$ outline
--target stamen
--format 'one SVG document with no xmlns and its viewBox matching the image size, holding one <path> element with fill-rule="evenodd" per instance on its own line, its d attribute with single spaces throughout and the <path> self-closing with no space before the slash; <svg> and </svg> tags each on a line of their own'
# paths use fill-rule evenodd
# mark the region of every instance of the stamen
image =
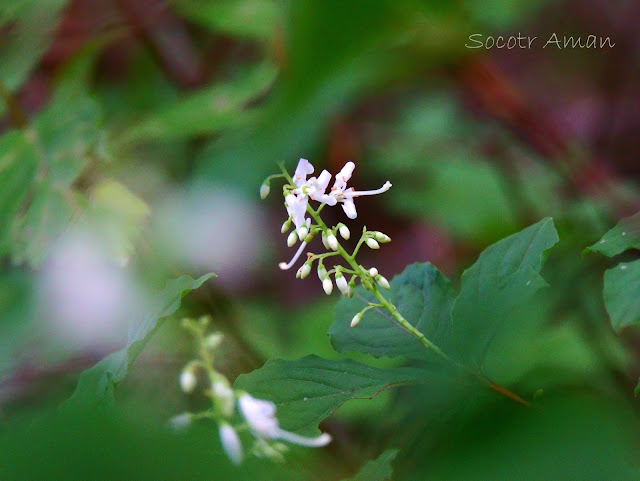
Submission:
<svg viewBox="0 0 640 481">
<path fill-rule="evenodd" d="M 328 433 L 324 433 L 317 437 L 307 437 L 303 436 L 280 429 L 278 429 L 278 439 L 286 441 L 303 446 L 310 447 L 322 447 L 326 445 L 331 442 L 332 438 Z"/>
<path fill-rule="evenodd" d="M 282 270 L 287 270 L 291 268 L 295 263 L 298 259 L 306 247 L 307 243 L 306 242 L 302 242 L 299 247 L 298 250 L 293 257 L 289 263 L 281 262 L 278 267 Z"/>
<path fill-rule="evenodd" d="M 345 195 L 347 197 L 356 197 L 370 195 L 374 195 L 382 193 L 388 191 L 393 185 L 388 181 L 380 188 L 375 190 L 362 191 L 358 191 L 346 192 Z"/>
</svg>

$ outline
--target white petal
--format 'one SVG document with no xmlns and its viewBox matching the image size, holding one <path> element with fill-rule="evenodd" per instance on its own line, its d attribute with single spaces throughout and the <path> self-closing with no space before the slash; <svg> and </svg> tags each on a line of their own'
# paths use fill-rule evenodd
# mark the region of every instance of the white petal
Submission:
<svg viewBox="0 0 640 481">
<path fill-rule="evenodd" d="M 254 398 L 248 394 L 243 394 L 238 401 L 238 407 L 250 428 L 255 434 L 261 437 L 272 438 L 277 437 L 279 428 L 278 421 L 275 416 L 276 408 L 274 403 L 265 400 Z"/>
<path fill-rule="evenodd" d="M 318 188 L 322 190 L 322 192 L 324 192 L 328 186 L 329 183 L 331 179 L 331 175 L 327 170 L 323 170 L 318 178 L 317 182 L 318 184 Z"/>
<path fill-rule="evenodd" d="M 345 196 L 348 198 L 370 195 L 376 195 L 388 191 L 393 185 L 388 181 L 380 188 L 375 190 L 361 191 L 353 191 L 345 192 Z"/>
<path fill-rule="evenodd" d="M 342 206 L 345 213 L 350 219 L 355 219 L 357 216 L 357 212 L 355 206 L 355 205 L 352 199 L 348 198 L 348 199 L 344 200 Z"/>
<path fill-rule="evenodd" d="M 293 179 L 294 183 L 297 187 L 301 187 L 306 181 L 307 175 L 313 173 L 314 169 L 307 159 L 300 158 L 299 162 L 296 168 Z"/>
<path fill-rule="evenodd" d="M 295 254 L 289 263 L 281 262 L 278 267 L 282 270 L 287 270 L 291 268 L 296 262 L 306 247 L 307 243 L 303 241 L 300 245 L 297 252 Z"/>
<path fill-rule="evenodd" d="M 326 445 L 331 442 L 332 438 L 328 433 L 324 433 L 317 437 L 307 437 L 303 436 L 280 429 L 279 430 L 277 438 L 292 443 L 307 447 L 322 447 Z"/>
</svg>

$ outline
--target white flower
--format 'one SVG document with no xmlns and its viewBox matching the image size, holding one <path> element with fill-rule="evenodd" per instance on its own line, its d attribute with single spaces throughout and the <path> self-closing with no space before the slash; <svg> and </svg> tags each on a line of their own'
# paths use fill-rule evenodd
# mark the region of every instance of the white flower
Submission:
<svg viewBox="0 0 640 481">
<path fill-rule="evenodd" d="M 183 370 L 180 376 L 179 380 L 182 391 L 186 393 L 191 393 L 195 388 L 197 383 L 197 379 L 194 372 L 192 368 L 188 367 Z"/>
<path fill-rule="evenodd" d="M 342 273 L 338 272 L 335 276 L 335 279 L 336 285 L 343 295 L 348 296 L 349 294 L 349 287 L 348 282 Z"/>
<path fill-rule="evenodd" d="M 323 279 L 322 284 L 322 286 L 326 294 L 329 295 L 332 293 L 333 289 L 333 284 L 329 276 L 327 276 Z"/>
<path fill-rule="evenodd" d="M 205 338 L 205 344 L 206 348 L 210 350 L 214 350 L 218 348 L 222 342 L 224 338 L 223 334 L 219 332 L 216 332 L 209 335 Z"/>
<path fill-rule="evenodd" d="M 239 399 L 238 403 L 239 409 L 254 435 L 259 438 L 266 439 L 278 439 L 309 447 L 323 447 L 331 441 L 331 436 L 325 433 L 319 436 L 314 438 L 302 436 L 284 430 L 279 427 L 279 423 L 275 415 L 276 411 L 276 406 L 271 402 L 255 398 L 250 395 L 245 393 Z"/>
<path fill-rule="evenodd" d="M 356 165 L 352 162 L 347 162 L 342 169 L 336 176 L 335 182 L 330 192 L 330 196 L 334 197 L 337 202 L 342 202 L 343 210 L 350 219 L 356 219 L 357 213 L 353 199 L 360 196 L 373 195 L 385 192 L 393 185 L 387 181 L 380 189 L 365 191 L 356 191 L 352 188 L 347 188 L 347 182 L 351 177 Z"/>
<path fill-rule="evenodd" d="M 230 425 L 226 423 L 221 423 L 219 429 L 219 433 L 222 446 L 231 461 L 235 464 L 240 464 L 242 460 L 242 446 L 239 438 L 234 428 Z"/>
</svg>

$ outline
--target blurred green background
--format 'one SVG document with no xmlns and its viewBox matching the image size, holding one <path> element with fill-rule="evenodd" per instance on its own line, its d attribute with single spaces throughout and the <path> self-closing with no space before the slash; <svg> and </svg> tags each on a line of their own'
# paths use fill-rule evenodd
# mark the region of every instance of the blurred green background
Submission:
<svg viewBox="0 0 640 481">
<path fill-rule="evenodd" d="M 640 338 L 634 328 L 614 334 L 602 301 L 602 273 L 613 262 L 581 252 L 621 218 L 640 207 L 638 148 L 640 129 L 639 44 L 635 33 L 640 10 L 638 2 L 474 0 L 339 1 L 199 0 L 5 0 L 0 3 L 0 377 L 0 477 L 7 480 L 174 479 L 345 479 L 389 448 L 398 448 L 393 480 L 454 479 L 638 479 L 638 407 L 632 395 L 639 370 Z M 335 441 L 323 450 L 292 449 L 284 465 L 253 459 L 236 469 L 220 449 L 216 427 L 205 423 L 179 437 L 163 428 L 168 418 L 186 409 L 197 410 L 206 400 L 182 394 L 176 379 L 194 351 L 189 336 L 178 327 L 180 316 L 210 315 L 225 337 L 219 368 L 231 379 L 258 368 L 269 358 L 295 359 L 310 353 L 337 359 L 327 335 L 336 299 L 324 296 L 314 275 L 302 282 L 276 266 L 291 255 L 279 228 L 287 217 L 275 186 L 266 202 L 259 203 L 258 186 L 283 161 L 292 170 L 300 156 L 333 173 L 351 159 L 357 165 L 352 185 L 365 189 L 393 182 L 389 193 L 360 202 L 353 232 L 363 225 L 388 233 L 394 241 L 377 252 L 363 252 L 362 264 L 375 265 L 389 279 L 410 263 L 430 261 L 458 285 L 460 275 L 489 244 L 547 216 L 553 216 L 562 238 L 543 273 L 553 288 L 540 311 L 527 313 L 545 328 L 543 337 L 534 329 L 506 342 L 492 369 L 524 390 L 542 389 L 540 403 L 529 411 L 496 398 L 457 402 L 427 386 L 385 391 L 374 399 L 349 401 L 322 425 Z M 115 409 L 58 409 L 73 392 L 80 372 L 126 344 L 128 324 L 154 308 L 154 294 L 170 277 L 218 274 L 185 299 L 179 311 L 164 322 L 118 388 Z M 464 46 L 470 34 L 539 36 L 534 49 L 469 49 Z M 554 31 L 560 36 L 610 36 L 616 47 L 596 50 L 541 48 Z M 365 359 L 377 367 L 403 364 L 402 359 Z M 339 208 L 328 214 L 327 223 L 347 220 Z"/>
</svg>

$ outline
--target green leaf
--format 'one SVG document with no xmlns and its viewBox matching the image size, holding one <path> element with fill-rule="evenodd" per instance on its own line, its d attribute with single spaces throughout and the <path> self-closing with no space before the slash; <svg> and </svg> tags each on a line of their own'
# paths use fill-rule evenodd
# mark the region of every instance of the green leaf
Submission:
<svg viewBox="0 0 640 481">
<path fill-rule="evenodd" d="M 477 367 L 481 367 L 484 356 L 498 330 L 507 322 L 516 308 L 522 306 L 541 288 L 547 285 L 543 278 L 539 275 L 548 250 L 559 241 L 552 218 L 547 218 L 488 247 L 473 265 L 463 273 L 460 293 L 454 302 L 452 333 L 457 345 L 459 357 Z"/>
<path fill-rule="evenodd" d="M 393 468 L 391 464 L 398 454 L 398 450 L 392 449 L 384 452 L 376 460 L 369 461 L 365 464 L 357 475 L 351 478 L 342 481 L 392 481 L 393 472 Z"/>
<path fill-rule="evenodd" d="M 630 249 L 640 249 L 640 212 L 632 216 L 622 219 L 597 242 L 584 250 L 586 251 L 599 252 L 609 257 L 612 257 Z"/>
<path fill-rule="evenodd" d="M 342 298 L 337 304 L 334 315 L 334 321 L 329 332 L 333 346 L 338 352 L 359 351 L 378 357 L 385 356 L 391 357 L 400 356 L 417 359 L 433 359 L 433 354 L 415 338 L 398 325 L 386 310 L 378 308 L 371 309 L 365 313 L 359 325 L 355 328 L 350 327 L 351 319 L 370 302 L 377 303 L 375 296 L 360 286 L 352 299 Z M 406 319 L 429 339 L 444 350 L 450 343 L 451 312 L 455 295 L 455 291 L 448 279 L 429 263 L 410 265 L 399 275 L 393 278 L 389 297 Z"/>
<path fill-rule="evenodd" d="M 640 297 L 638 294 L 640 291 L 640 260 L 627 263 L 622 263 L 615 267 L 606 271 L 604 275 L 604 300 L 613 328 L 618 331 L 625 327 L 640 324 Z"/>
<path fill-rule="evenodd" d="M 179 0 L 173 4 L 181 14 L 189 19 L 215 31 L 236 36 L 253 37 L 267 40 L 274 37 L 281 14 L 281 8 L 279 3 L 268 0 L 224 0 L 213 2 L 205 0 Z"/>
<path fill-rule="evenodd" d="M 66 401 L 65 405 L 83 404 L 110 407 L 115 401 L 115 388 L 126 376 L 129 370 L 153 334 L 160 326 L 163 319 L 177 311 L 180 306 L 182 298 L 191 291 L 198 288 L 215 274 L 207 274 L 195 280 L 187 275 L 168 281 L 164 290 L 157 294 L 155 304 L 157 309 L 134 321 L 129 329 L 127 345 L 121 350 L 111 354 L 103 359 L 90 369 L 84 371 L 80 376 L 77 388 L 71 397 Z"/>
<path fill-rule="evenodd" d="M 413 368 L 378 369 L 349 359 L 337 360 L 328 360 L 312 355 L 294 361 L 270 360 L 261 368 L 251 373 L 239 376 L 234 384 L 234 388 L 245 390 L 255 397 L 272 401 L 278 406 L 277 415 L 283 428 L 291 431 L 311 434 L 317 432 L 317 426 L 345 401 L 356 398 L 371 398 L 387 387 L 413 382 L 427 381 L 429 375 L 424 370 Z"/>
<path fill-rule="evenodd" d="M 69 0 L 30 0 L 32 1 L 11 2 L 11 7 L 4 6 L 0 7 L 0 26 L 4 27 L 6 22 L 15 22 L 0 38 L 0 81 L 11 91 L 15 91 L 23 84 L 46 50 L 55 31 L 61 12 Z"/>
<path fill-rule="evenodd" d="M 2 194 L 2 201 L 0 205 L 0 258 L 10 252 L 12 229 L 14 221 L 34 181 L 37 169 L 37 157 L 35 149 L 32 143 L 28 141 L 24 132 L 20 131 L 12 131 L 0 138 L 0 190 Z"/>
<path fill-rule="evenodd" d="M 234 81 L 215 85 L 191 95 L 155 113 L 127 133 L 126 140 L 131 141 L 160 138 L 166 139 L 185 138 L 200 135 L 210 134 L 222 128 L 234 125 L 246 120 L 243 110 L 248 102 L 264 93 L 273 83 L 279 70 L 272 63 L 266 62 L 238 76 Z"/>
</svg>

